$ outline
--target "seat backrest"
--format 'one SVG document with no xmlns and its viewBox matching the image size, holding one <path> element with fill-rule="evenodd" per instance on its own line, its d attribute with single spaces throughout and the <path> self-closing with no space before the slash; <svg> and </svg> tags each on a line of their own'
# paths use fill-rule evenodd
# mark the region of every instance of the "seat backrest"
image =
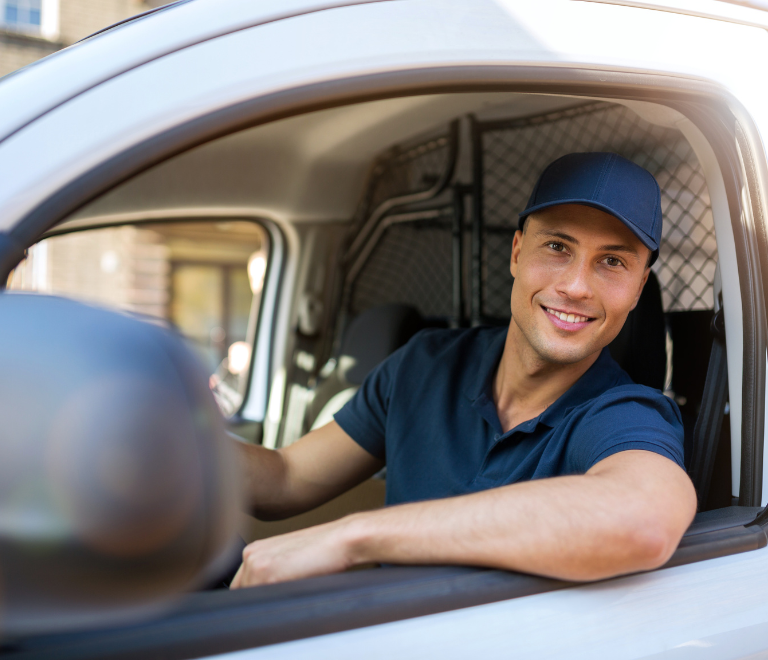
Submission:
<svg viewBox="0 0 768 660">
<path fill-rule="evenodd" d="M 667 362 L 665 321 L 659 284 L 654 272 L 650 272 L 649 277 L 636 307 L 630 313 L 620 333 L 609 346 L 611 355 L 636 383 L 664 390 Z"/>
<path fill-rule="evenodd" d="M 345 332 L 334 370 L 315 388 L 307 416 L 312 429 L 317 428 L 331 421 L 334 415 L 352 396 L 368 375 L 376 366 L 408 341 L 417 332 L 425 327 L 425 322 L 418 310 L 411 306 L 393 303 L 371 308 L 361 313 L 351 321 Z"/>
<path fill-rule="evenodd" d="M 344 357 L 352 360 L 344 367 L 344 377 L 347 382 L 354 385 L 361 385 L 365 378 L 376 366 L 397 349 L 402 346 L 417 332 L 426 326 L 420 313 L 413 307 L 406 305 L 393 303 L 371 308 L 363 312 L 351 321 L 344 335 L 340 353 L 342 357 L 339 361 L 340 367 Z"/>
</svg>

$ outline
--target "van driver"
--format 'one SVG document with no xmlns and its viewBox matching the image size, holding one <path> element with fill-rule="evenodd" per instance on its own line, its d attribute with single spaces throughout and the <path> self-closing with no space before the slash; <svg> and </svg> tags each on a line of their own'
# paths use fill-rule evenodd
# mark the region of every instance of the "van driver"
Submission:
<svg viewBox="0 0 768 660">
<path fill-rule="evenodd" d="M 312 509 L 358 484 L 387 465 L 386 507 L 247 545 L 233 588 L 334 573 L 366 563 L 472 565 L 512 570 L 571 580 L 591 580 L 660 567 L 672 555 L 696 511 L 696 493 L 683 467 L 683 429 L 677 405 L 658 390 L 635 384 L 611 357 L 608 347 L 637 303 L 659 249 L 662 223 L 659 186 L 649 172 L 614 153 L 568 154 L 549 165 L 536 184 L 513 240 L 510 270 L 514 280 L 509 328 L 436 329 L 423 331 L 378 366 L 333 421 L 282 450 L 242 444 L 249 504 L 255 516 L 267 520 L 287 517 Z"/>
</svg>

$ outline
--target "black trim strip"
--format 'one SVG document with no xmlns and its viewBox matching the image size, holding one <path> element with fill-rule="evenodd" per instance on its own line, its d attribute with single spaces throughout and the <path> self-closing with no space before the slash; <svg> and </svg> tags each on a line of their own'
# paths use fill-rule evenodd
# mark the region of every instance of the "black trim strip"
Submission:
<svg viewBox="0 0 768 660">
<path fill-rule="evenodd" d="M 458 185 L 453 187 L 453 205 L 454 209 L 452 223 L 452 282 L 453 316 L 456 327 L 465 327 L 464 313 L 463 258 L 463 238 L 465 197 L 464 193 Z"/>
<path fill-rule="evenodd" d="M 472 326 L 480 325 L 483 320 L 482 308 L 483 300 L 482 253 L 482 242 L 484 211 L 484 173 L 482 153 L 482 135 L 480 123 L 474 115 L 470 115 L 469 120 L 472 151 L 471 155 L 473 176 L 472 177 L 473 193 L 472 197 L 473 209 L 471 227 L 471 261 L 470 265 L 471 313 L 470 322 Z"/>
<path fill-rule="evenodd" d="M 9 234 L 0 232 L 0 290 L 4 289 L 11 272 L 26 255 L 27 247 Z M 5 277 L 1 276 L 5 272 Z"/>
<path fill-rule="evenodd" d="M 748 527 L 742 526 L 712 531 L 684 537 L 672 558 L 662 568 L 668 568 L 750 551 L 765 547 L 768 543 L 768 538 L 764 529 L 756 524 Z"/>
</svg>

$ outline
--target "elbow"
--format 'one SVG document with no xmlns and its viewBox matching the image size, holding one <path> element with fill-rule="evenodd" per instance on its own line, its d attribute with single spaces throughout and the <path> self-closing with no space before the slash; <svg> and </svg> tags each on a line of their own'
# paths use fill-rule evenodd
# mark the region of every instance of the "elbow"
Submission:
<svg viewBox="0 0 768 660">
<path fill-rule="evenodd" d="M 637 520 L 631 525 L 622 530 L 617 539 L 623 551 L 616 554 L 624 559 L 617 568 L 616 574 L 624 574 L 654 570 L 661 567 L 669 561 L 678 546 L 684 530 L 679 529 L 678 525 L 670 524 L 657 518 L 643 521 Z"/>
<path fill-rule="evenodd" d="M 631 547 L 629 572 L 654 570 L 663 566 L 671 557 L 675 551 L 681 539 L 681 534 L 669 529 L 662 525 L 656 524 L 650 524 L 634 530 L 630 536 Z"/>
<path fill-rule="evenodd" d="M 684 534 L 694 517 L 696 510 L 695 493 L 691 487 L 688 501 L 664 511 L 657 509 L 644 512 L 627 521 L 627 541 L 634 551 L 631 553 L 633 564 L 628 572 L 645 571 L 657 569 L 665 565 L 677 549 Z"/>
<path fill-rule="evenodd" d="M 556 577 L 577 581 L 592 581 L 606 579 L 618 576 L 658 569 L 668 561 L 678 546 L 682 534 L 655 521 L 642 524 L 616 526 L 604 535 L 588 555 L 571 565 L 569 571 L 565 571 Z"/>
</svg>

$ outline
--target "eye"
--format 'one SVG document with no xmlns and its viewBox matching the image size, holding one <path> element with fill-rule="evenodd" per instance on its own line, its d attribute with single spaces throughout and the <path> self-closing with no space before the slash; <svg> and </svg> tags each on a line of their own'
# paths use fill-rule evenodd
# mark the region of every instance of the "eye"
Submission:
<svg viewBox="0 0 768 660">
<path fill-rule="evenodd" d="M 604 259 L 604 261 L 607 265 L 611 267 L 619 267 L 624 265 L 622 261 L 618 257 L 609 256 Z"/>
<path fill-rule="evenodd" d="M 566 250 L 566 248 L 564 244 L 557 242 L 549 242 L 545 245 L 551 249 L 557 252 L 562 252 Z"/>
</svg>

